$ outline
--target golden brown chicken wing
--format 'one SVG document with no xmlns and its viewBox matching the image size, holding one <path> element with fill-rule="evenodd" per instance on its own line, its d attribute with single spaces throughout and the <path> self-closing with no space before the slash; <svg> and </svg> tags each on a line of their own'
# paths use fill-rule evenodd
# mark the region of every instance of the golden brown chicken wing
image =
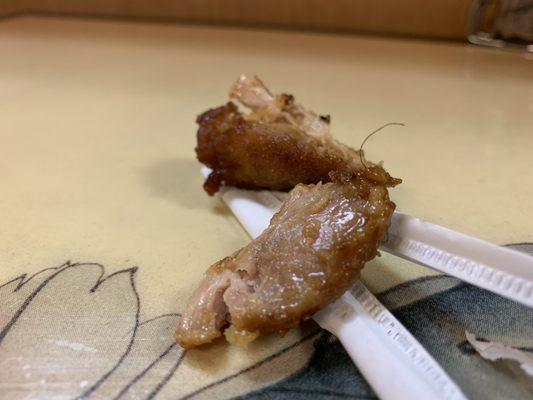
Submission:
<svg viewBox="0 0 533 400">
<path fill-rule="evenodd" d="M 375 165 L 365 160 L 363 154 L 340 143 L 333 139 L 329 131 L 329 116 L 320 116 L 296 104 L 292 96 L 284 94 L 273 96 L 259 79 L 242 76 L 231 89 L 230 96 L 252 110 L 250 114 L 242 114 L 234 103 L 230 102 L 225 105 L 205 112 L 197 118 L 198 128 L 196 153 L 199 160 L 213 170 L 204 185 L 205 190 L 212 195 L 223 185 L 252 189 L 266 188 L 274 190 L 288 190 L 300 183 L 315 183 L 329 181 L 329 173 L 333 171 L 341 173 L 358 174 L 377 184 L 388 186 L 393 186 L 402 181 L 391 177 L 380 165 Z"/>
<path fill-rule="evenodd" d="M 232 338 L 254 336 L 259 332 L 287 331 L 297 325 L 301 319 L 310 316 L 324 306 L 342 295 L 356 280 L 364 264 L 375 256 L 388 228 L 395 205 L 390 201 L 385 187 L 368 181 L 363 175 L 349 177 L 332 173 L 333 181 L 325 184 L 299 185 L 294 188 L 280 210 L 272 219 L 269 227 L 256 239 L 239 251 L 215 264 L 206 272 L 200 285 L 191 296 L 177 331 L 177 339 L 183 347 L 190 347 L 210 342 L 221 335 L 223 330 L 231 323 Z"/>
</svg>

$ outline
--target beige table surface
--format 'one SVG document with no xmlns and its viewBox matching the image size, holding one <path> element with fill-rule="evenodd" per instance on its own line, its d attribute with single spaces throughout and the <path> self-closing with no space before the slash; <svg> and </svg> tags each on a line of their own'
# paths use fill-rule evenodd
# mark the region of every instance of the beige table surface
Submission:
<svg viewBox="0 0 533 400">
<path fill-rule="evenodd" d="M 533 60 L 524 54 L 453 44 L 406 40 L 182 26 L 35 18 L 0 20 L 0 284 L 52 267 L 21 286 L 19 278 L 0 290 L 0 390 L 11 398 L 69 398 L 87 389 L 96 398 L 111 397 L 128 382 L 126 396 L 157 394 L 166 399 L 204 388 L 197 396 L 234 395 L 271 383 L 301 368 L 312 352 L 309 340 L 296 345 L 303 332 L 261 339 L 246 351 L 219 343 L 184 355 L 171 343 L 177 315 L 169 315 L 139 326 L 140 322 L 180 310 L 207 266 L 248 242 L 246 234 L 218 200 L 205 195 L 194 152 L 196 114 L 225 101 L 228 87 L 241 72 L 259 74 L 274 91 L 288 91 L 311 109 L 332 115 L 334 136 L 356 148 L 368 133 L 386 122 L 405 122 L 406 128 L 389 128 L 365 144 L 369 159 L 384 160 L 389 171 L 405 181 L 390 193 L 400 210 L 498 244 L 533 242 Z M 385 254 L 366 267 L 362 279 L 375 293 L 432 272 Z M 106 276 L 122 270 L 90 291 L 101 274 L 101 266 L 64 263 L 100 263 Z M 205 386 L 253 365 L 249 372 L 215 385 Z M 272 361 L 256 364 L 275 352 L 289 348 Z M 128 334 L 133 328 L 138 333 L 132 350 Z M 121 354 L 131 365 L 114 368 Z M 155 367 L 140 373 L 162 354 Z"/>
</svg>

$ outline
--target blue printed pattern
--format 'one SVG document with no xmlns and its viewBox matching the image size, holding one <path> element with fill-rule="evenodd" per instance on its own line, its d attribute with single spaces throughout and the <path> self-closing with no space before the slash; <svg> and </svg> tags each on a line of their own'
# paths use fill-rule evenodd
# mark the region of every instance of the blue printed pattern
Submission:
<svg viewBox="0 0 533 400">
<path fill-rule="evenodd" d="M 488 361 L 479 356 L 466 340 L 465 331 L 473 332 L 478 338 L 501 342 L 526 351 L 533 351 L 533 311 L 520 304 L 447 276 L 436 276 L 411 281 L 381 293 L 378 297 L 433 356 L 463 390 L 467 397 L 474 399 L 533 399 L 533 381 L 512 361 Z M 334 399 L 341 398 L 364 399 L 377 398 L 336 339 L 324 331 L 315 344 L 315 352 L 308 366 L 298 373 L 275 384 L 241 397 L 240 399 Z M 520 244 L 511 247 L 533 254 L 533 244 Z"/>
</svg>

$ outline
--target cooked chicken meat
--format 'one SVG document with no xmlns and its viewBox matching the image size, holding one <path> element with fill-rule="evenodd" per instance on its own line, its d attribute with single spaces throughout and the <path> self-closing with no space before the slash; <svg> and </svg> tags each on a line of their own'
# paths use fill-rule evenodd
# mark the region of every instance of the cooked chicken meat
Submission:
<svg viewBox="0 0 533 400">
<path fill-rule="evenodd" d="M 365 160 L 362 152 L 352 149 L 334 140 L 329 131 L 330 121 L 329 116 L 319 116 L 295 103 L 293 96 L 284 94 L 274 96 L 257 77 L 249 78 L 242 76 L 231 89 L 230 96 L 251 110 L 248 114 L 241 113 L 235 104 L 230 102 L 223 106 L 206 111 L 197 118 L 198 128 L 196 152 L 199 160 L 213 170 L 204 185 L 205 190 L 211 195 L 218 191 L 221 185 L 227 185 L 250 189 L 268 188 L 274 190 L 288 190 L 300 183 L 307 183 L 329 182 L 329 172 L 361 175 L 369 181 L 380 185 L 391 186 L 398 184 L 401 180 L 393 178 L 380 166 Z"/>
<path fill-rule="evenodd" d="M 362 172 L 354 176 L 331 174 L 330 183 L 311 185 L 297 185 L 291 192 L 280 210 L 272 219 L 270 225 L 261 235 L 239 251 L 211 266 L 205 274 L 201 283 L 191 296 L 177 331 L 177 339 L 183 347 L 190 347 L 207 343 L 221 336 L 224 329 L 231 325 L 229 337 L 254 337 L 259 333 L 285 331 L 295 327 L 301 319 L 308 317 L 343 294 L 358 279 L 360 271 L 365 263 L 376 256 L 378 247 L 386 234 L 395 205 L 389 199 L 385 183 L 378 185 Z"/>
<path fill-rule="evenodd" d="M 244 343 L 263 333 L 289 330 L 344 293 L 355 281 L 365 263 L 374 257 L 387 231 L 395 205 L 389 199 L 387 189 L 401 181 L 391 177 L 381 166 L 366 161 L 362 154 L 334 140 L 329 131 L 329 116 L 320 116 L 296 104 L 290 94 L 272 95 L 260 80 L 243 76 L 231 87 L 230 96 L 249 109 L 250 113 L 242 114 L 233 102 L 206 112 L 198 117 L 197 158 L 213 170 L 203 186 L 212 195 L 224 184 L 251 189 L 263 188 L 281 190 L 293 189 L 265 232 L 241 250 L 211 266 L 190 299 L 177 331 L 177 337 L 182 346 L 190 347 L 210 342 L 225 333 L 228 340 Z"/>
</svg>

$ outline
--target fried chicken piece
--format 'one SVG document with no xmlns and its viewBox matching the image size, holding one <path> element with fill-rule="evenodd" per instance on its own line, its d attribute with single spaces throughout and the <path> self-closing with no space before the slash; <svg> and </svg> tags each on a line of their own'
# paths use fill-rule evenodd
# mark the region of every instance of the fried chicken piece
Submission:
<svg viewBox="0 0 533 400">
<path fill-rule="evenodd" d="M 294 327 L 303 319 L 310 316 L 329 303 L 341 296 L 357 279 L 365 263 L 376 256 L 378 248 L 386 234 L 395 205 L 389 199 L 387 189 L 382 185 L 376 185 L 360 175 L 349 178 L 338 174 L 332 174 L 332 182 L 313 185 L 297 185 L 290 193 L 286 201 L 272 219 L 270 225 L 261 235 L 239 251 L 211 266 L 205 274 L 201 283 L 191 296 L 177 331 L 177 339 L 183 347 L 191 347 L 210 342 L 222 335 L 222 331 L 230 324 L 228 339 L 237 337 L 244 341 L 248 336 L 252 339 L 259 333 L 286 331 Z"/>
<path fill-rule="evenodd" d="M 249 189 L 289 190 L 299 183 L 308 183 L 329 182 L 329 172 L 363 175 L 367 180 L 381 185 L 394 186 L 402 181 L 392 178 L 382 167 L 365 160 L 362 152 L 352 149 L 333 139 L 329 131 L 330 123 L 330 116 L 320 116 L 294 103 L 292 95 L 282 94 L 274 97 L 257 77 L 249 78 L 242 76 L 231 89 L 230 96 L 249 108 L 252 112 L 245 115 L 240 112 L 235 104 L 230 102 L 223 106 L 206 111 L 197 118 L 198 128 L 196 153 L 199 160 L 213 170 L 204 184 L 204 189 L 211 195 L 217 192 L 221 185 L 226 185 Z"/>
<path fill-rule="evenodd" d="M 206 272 L 201 283 L 191 296 L 177 331 L 177 339 L 183 347 L 191 347 L 211 342 L 225 333 L 228 340 L 243 343 L 253 339 L 260 333 L 286 331 L 339 297 L 358 279 L 360 271 L 366 262 L 374 257 L 387 231 L 395 205 L 389 200 L 387 188 L 402 182 L 390 176 L 381 166 L 365 161 L 362 152 L 356 151 L 334 140 L 329 131 L 329 117 L 319 116 L 294 103 L 293 96 L 283 94 L 274 97 L 259 79 L 242 76 L 233 86 L 230 95 L 252 111 L 243 115 L 232 102 L 204 113 L 198 117 L 197 158 L 213 170 L 203 186 L 209 194 L 214 194 L 222 184 L 251 189 L 267 188 L 277 190 L 287 190 L 296 186 L 264 232 L 247 246 L 215 264 Z"/>
</svg>

